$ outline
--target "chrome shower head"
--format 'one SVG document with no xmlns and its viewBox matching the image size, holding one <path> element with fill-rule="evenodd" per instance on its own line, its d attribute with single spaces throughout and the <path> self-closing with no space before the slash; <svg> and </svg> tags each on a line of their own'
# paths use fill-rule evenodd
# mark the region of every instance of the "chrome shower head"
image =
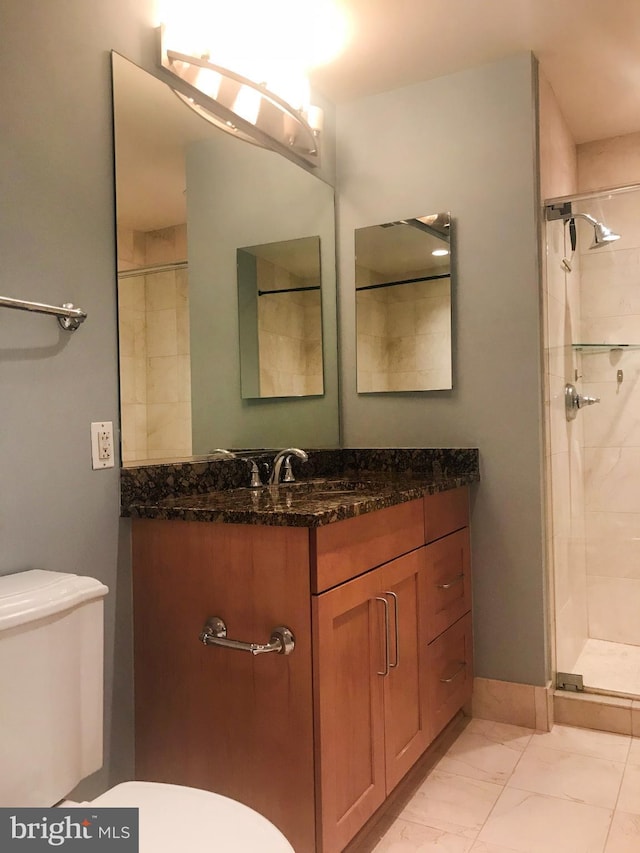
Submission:
<svg viewBox="0 0 640 853">
<path fill-rule="evenodd" d="M 594 240 L 589 248 L 593 249 L 614 241 L 619 240 L 621 235 L 614 232 L 602 223 L 603 222 L 596 221 L 594 225 Z"/>
<path fill-rule="evenodd" d="M 576 228 L 575 221 L 578 217 L 584 219 L 591 224 L 594 230 L 594 234 L 593 241 L 589 249 L 599 248 L 612 242 L 620 239 L 620 235 L 614 232 L 601 222 L 597 220 L 591 215 L 572 211 L 572 202 L 549 203 L 545 208 L 545 217 L 547 221 L 561 220 L 569 224 L 572 251 L 576 250 Z"/>
<path fill-rule="evenodd" d="M 594 227 L 594 237 L 589 249 L 594 249 L 599 248 L 619 239 L 621 235 L 614 232 L 601 222 L 588 214 L 579 213 L 575 213 L 570 216 L 571 219 L 582 218 L 588 221 Z"/>
</svg>

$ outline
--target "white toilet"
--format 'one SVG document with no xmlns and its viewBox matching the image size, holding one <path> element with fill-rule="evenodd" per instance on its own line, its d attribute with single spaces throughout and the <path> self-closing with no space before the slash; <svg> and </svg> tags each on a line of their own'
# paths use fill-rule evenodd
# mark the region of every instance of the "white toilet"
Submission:
<svg viewBox="0 0 640 853">
<path fill-rule="evenodd" d="M 0 576 L 0 758 L 0 807 L 48 807 L 60 802 L 82 779 L 102 767 L 103 659 L 103 599 L 109 589 L 94 578 L 37 570 Z M 252 809 L 231 799 L 210 792 L 182 786 L 147 782 L 127 782 L 117 785 L 90 802 L 97 807 L 139 807 L 140 853 L 169 853 L 211 849 L 234 853 L 294 853 L 293 848 L 275 826 Z"/>
</svg>

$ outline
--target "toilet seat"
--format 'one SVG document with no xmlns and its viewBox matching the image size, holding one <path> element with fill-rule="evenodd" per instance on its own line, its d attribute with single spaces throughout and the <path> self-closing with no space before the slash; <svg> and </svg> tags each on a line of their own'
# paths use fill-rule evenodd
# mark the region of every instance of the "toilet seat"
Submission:
<svg viewBox="0 0 640 853">
<path fill-rule="evenodd" d="M 173 784 L 145 782 L 125 782 L 114 787 L 90 802 L 97 807 L 139 807 L 140 853 L 175 853 L 178 849 L 190 853 L 204 853 L 208 850 L 232 853 L 296 853 L 282 833 L 262 815 L 235 800 L 207 791 Z"/>
</svg>

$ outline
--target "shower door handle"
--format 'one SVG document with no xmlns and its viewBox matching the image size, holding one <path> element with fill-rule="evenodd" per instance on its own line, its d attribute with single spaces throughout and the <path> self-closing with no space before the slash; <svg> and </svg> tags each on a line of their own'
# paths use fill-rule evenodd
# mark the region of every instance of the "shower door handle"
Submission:
<svg viewBox="0 0 640 853">
<path fill-rule="evenodd" d="M 584 395 L 578 395 L 578 408 L 582 408 L 586 406 L 595 404 L 600 402 L 600 398 L 592 396 Z"/>
<path fill-rule="evenodd" d="M 579 394 L 577 390 L 573 384 L 567 383 L 565 386 L 565 405 L 566 417 L 568 421 L 574 420 L 579 410 L 583 408 L 600 402 L 600 398 L 592 396 Z"/>
</svg>

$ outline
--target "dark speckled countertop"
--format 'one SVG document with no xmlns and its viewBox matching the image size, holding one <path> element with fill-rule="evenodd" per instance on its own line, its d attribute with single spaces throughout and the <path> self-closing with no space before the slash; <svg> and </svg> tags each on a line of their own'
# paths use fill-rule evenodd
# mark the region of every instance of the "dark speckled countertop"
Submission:
<svg viewBox="0 0 640 853">
<path fill-rule="evenodd" d="M 314 528 L 479 481 L 479 459 L 477 449 L 377 449 L 360 450 L 309 451 L 309 462 L 302 465 L 294 458 L 294 471 L 298 482 L 254 489 L 248 488 L 249 468 L 245 459 L 206 460 L 122 469 L 123 515 L 146 518 L 302 527 Z M 266 453 L 252 458 L 268 460 L 273 458 L 274 452 Z"/>
</svg>

